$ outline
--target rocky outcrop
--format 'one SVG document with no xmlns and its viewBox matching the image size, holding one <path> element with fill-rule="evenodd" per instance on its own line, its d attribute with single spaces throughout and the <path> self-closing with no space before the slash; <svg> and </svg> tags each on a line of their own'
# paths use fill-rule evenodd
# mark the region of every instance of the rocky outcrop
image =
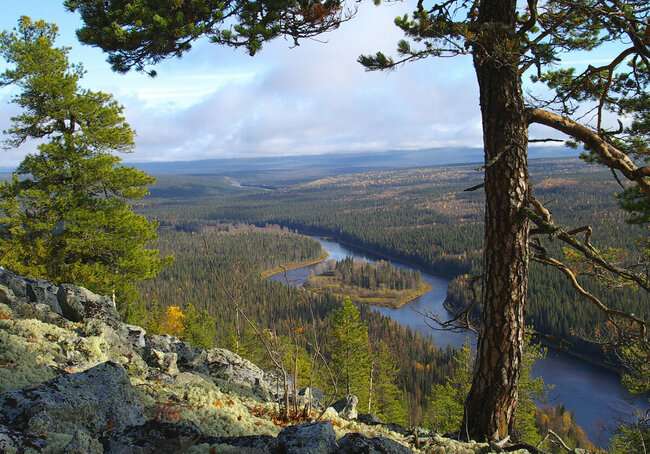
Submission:
<svg viewBox="0 0 650 454">
<path fill-rule="evenodd" d="M 338 442 L 339 448 L 338 452 L 341 454 L 385 454 L 389 453 L 394 454 L 411 454 L 412 450 L 388 438 L 382 437 L 377 437 L 369 438 L 357 433 L 348 433 Z"/>
<path fill-rule="evenodd" d="M 348 395 L 334 403 L 332 406 L 338 413 L 341 417 L 348 419 L 356 419 L 358 415 L 357 410 L 358 401 L 358 397 L 354 395 Z"/>
<path fill-rule="evenodd" d="M 273 375 L 228 350 L 196 348 L 172 336 L 148 334 L 141 327 L 121 323 L 111 298 L 96 295 L 85 289 L 68 285 L 55 286 L 44 281 L 23 278 L 0 268 L 0 453 L 34 452 L 99 454 L 104 453 L 152 454 L 161 452 L 282 454 L 289 453 L 323 454 L 338 453 L 406 453 L 415 451 L 412 433 L 363 415 L 357 421 L 356 396 L 348 396 L 322 413 L 321 420 L 287 427 L 276 424 L 279 396 Z M 486 445 L 460 443 L 430 435 L 417 441 L 433 453 L 482 452 L 489 450 Z M 323 397 L 318 390 L 304 390 L 299 397 L 302 403 L 311 402 L 316 408 Z"/>
<path fill-rule="evenodd" d="M 284 428 L 278 437 L 278 441 L 286 454 L 330 454 L 336 452 L 338 447 L 336 440 L 336 436 L 331 422 L 315 422 Z"/>
</svg>

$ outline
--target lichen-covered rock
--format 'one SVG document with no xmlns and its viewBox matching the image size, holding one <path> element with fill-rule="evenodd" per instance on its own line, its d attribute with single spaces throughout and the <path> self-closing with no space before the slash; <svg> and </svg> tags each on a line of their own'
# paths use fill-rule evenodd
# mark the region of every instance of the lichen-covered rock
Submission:
<svg viewBox="0 0 650 454">
<path fill-rule="evenodd" d="M 331 422 L 314 422 L 288 427 L 282 430 L 279 435 L 278 439 L 281 449 L 287 454 L 328 454 L 336 452 L 337 449 L 336 436 Z"/>
<path fill-rule="evenodd" d="M 0 303 L 3 304 L 11 306 L 11 305 L 15 304 L 17 298 L 11 289 L 10 289 L 4 285 L 0 285 Z"/>
<path fill-rule="evenodd" d="M 116 454 L 155 454 L 165 452 L 184 452 L 190 447 L 202 441 L 203 435 L 195 425 L 185 423 L 179 424 L 155 421 L 148 421 L 141 425 L 129 427 L 123 431 L 112 435 L 103 439 L 103 445 L 107 453 Z"/>
<path fill-rule="evenodd" d="M 104 450 L 102 445 L 98 439 L 93 437 L 87 432 L 84 430 L 77 430 L 74 434 L 70 442 L 62 449 L 65 454 L 103 454 Z"/>
<path fill-rule="evenodd" d="M 199 362 L 195 361 L 194 366 L 196 371 L 206 371 L 212 378 L 220 381 L 236 389 L 250 390 L 256 396 L 264 400 L 268 400 L 273 393 L 271 385 L 267 382 L 264 371 L 254 364 L 234 353 L 224 349 L 218 348 L 214 348 L 207 351 L 199 357 Z"/>
<path fill-rule="evenodd" d="M 358 397 L 350 394 L 339 400 L 332 405 L 332 406 L 338 413 L 341 417 L 347 419 L 356 419 L 358 415 L 357 410 L 358 401 Z"/>
<path fill-rule="evenodd" d="M 343 454 L 413 454 L 412 450 L 390 439 L 383 437 L 377 437 L 369 438 L 357 433 L 347 433 L 339 442 L 339 449 L 336 453 Z"/>
<path fill-rule="evenodd" d="M 84 288 L 67 284 L 63 284 L 58 289 L 56 296 L 62 312 L 63 316 L 72 321 L 78 322 L 88 318 L 94 318 L 99 319 L 113 326 L 117 326 L 121 323 L 120 318 L 114 303 L 110 297 L 98 295 Z"/>
<path fill-rule="evenodd" d="M 78 430 L 83 429 L 93 436 L 100 434 L 106 431 L 120 430 L 128 426 L 144 423 L 143 407 L 130 382 L 125 370 L 117 363 L 106 362 L 81 373 L 64 375 L 32 388 L 0 394 L 0 423 L 16 430 L 21 430 L 29 434 L 43 434 L 60 433 L 72 435 Z"/>
<path fill-rule="evenodd" d="M 360 414 L 356 417 L 358 421 L 369 426 L 381 426 L 393 432 L 404 435 L 408 432 L 404 427 L 394 423 L 386 423 L 384 422 L 374 415 L 370 414 Z"/>
<path fill-rule="evenodd" d="M 305 407 L 307 405 L 311 405 L 312 408 L 319 408 L 322 401 L 324 397 L 323 391 L 317 388 L 310 387 L 306 387 L 299 390 L 297 394 L 298 405 L 301 407 Z"/>
<path fill-rule="evenodd" d="M 152 349 L 167 353 L 175 353 L 177 356 L 177 362 L 179 369 L 183 371 L 194 370 L 204 364 L 205 350 L 194 347 L 182 341 L 176 337 L 168 335 L 149 335 L 145 334 L 145 350 L 148 351 Z"/>
<path fill-rule="evenodd" d="M 63 314 L 57 298 L 58 286 L 43 280 L 24 278 L 13 273 L 1 267 L 0 268 L 0 284 L 10 290 L 14 297 L 20 299 L 24 299 L 33 304 L 45 304 L 54 312 L 58 314 Z"/>
<path fill-rule="evenodd" d="M 348 396 L 322 413 L 322 422 L 308 423 L 283 429 L 277 422 L 281 377 L 276 373 L 262 370 L 254 364 L 227 350 L 196 348 L 172 336 L 147 334 L 144 329 L 121 322 L 110 298 L 98 296 L 85 289 L 66 285 L 58 287 L 43 281 L 26 279 L 0 268 L 0 444 L 0 452 L 95 453 L 107 452 L 140 453 L 174 452 L 236 454 L 315 454 L 341 452 L 407 452 L 413 436 L 398 426 L 384 423 L 369 415 L 356 418 L 357 397 Z M 426 433 L 418 439 L 423 452 L 451 454 L 488 452 L 487 444 L 457 442 Z M 302 404 L 320 401 L 318 390 L 303 389 L 298 396 Z M 53 296 L 66 318 L 59 314 Z"/>
<path fill-rule="evenodd" d="M 150 349 L 148 357 L 148 364 L 158 369 L 165 374 L 173 376 L 178 374 L 179 370 L 177 366 L 177 353 L 172 353 L 162 352 L 154 349 Z"/>
<path fill-rule="evenodd" d="M 146 339 L 145 341 L 146 332 L 144 329 L 138 326 L 127 324 L 122 324 L 118 327 L 118 331 L 121 337 L 131 344 L 132 347 L 139 349 L 143 349 L 146 345 Z"/>
<path fill-rule="evenodd" d="M 22 431 L 15 430 L 0 424 L 0 453 L 7 454 L 24 453 L 27 446 L 36 452 L 43 450 L 47 444 L 47 442 L 43 436 L 33 435 L 27 434 Z"/>
</svg>

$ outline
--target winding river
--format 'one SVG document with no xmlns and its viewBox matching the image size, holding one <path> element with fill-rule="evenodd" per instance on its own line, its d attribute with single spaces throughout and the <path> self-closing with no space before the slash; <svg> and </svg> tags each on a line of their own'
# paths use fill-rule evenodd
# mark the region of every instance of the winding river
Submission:
<svg viewBox="0 0 650 454">
<path fill-rule="evenodd" d="M 617 375 L 611 371 L 588 363 L 561 352 L 549 349 L 547 357 L 537 362 L 534 367 L 533 374 L 542 377 L 547 385 L 553 386 L 548 393 L 548 405 L 561 404 L 573 413 L 578 424 L 584 429 L 595 444 L 605 448 L 617 425 L 634 417 L 635 412 L 644 411 L 648 408 L 647 398 L 630 395 L 620 383 Z M 447 291 L 448 279 L 432 275 L 422 272 L 422 276 L 432 287 L 431 291 L 399 309 L 377 308 L 374 309 L 402 324 L 432 337 L 436 345 L 442 348 L 449 346 L 458 347 L 468 340 L 475 342 L 474 336 L 469 333 L 451 333 L 446 331 L 432 330 L 424 321 L 422 313 L 434 313 L 442 319 L 449 319 L 449 314 L 443 306 Z M 338 260 L 347 256 L 374 262 L 378 257 L 328 239 L 315 237 L 329 254 L 329 258 Z M 279 281 L 288 280 L 290 285 L 301 285 L 318 264 L 290 271 L 285 275 L 277 275 L 270 278 Z M 405 264 L 393 261 L 394 266 L 412 268 Z"/>
</svg>

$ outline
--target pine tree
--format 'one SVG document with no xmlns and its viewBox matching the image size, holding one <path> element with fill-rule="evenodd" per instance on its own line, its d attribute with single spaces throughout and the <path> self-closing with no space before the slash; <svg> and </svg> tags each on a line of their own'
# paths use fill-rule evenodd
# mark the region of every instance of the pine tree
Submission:
<svg viewBox="0 0 650 454">
<path fill-rule="evenodd" d="M 353 394 L 359 398 L 359 408 L 367 408 L 369 393 L 370 365 L 368 331 L 367 327 L 361 320 L 359 311 L 349 298 L 345 298 L 340 307 L 332 315 L 330 321 L 330 347 L 332 363 L 332 368 L 338 375 L 338 386 L 340 395 Z"/>
<path fill-rule="evenodd" d="M 375 350 L 373 356 L 373 365 L 372 369 L 373 373 L 372 399 L 371 412 L 384 421 L 405 425 L 407 422 L 407 412 L 405 394 L 399 387 L 396 381 L 399 372 L 394 356 L 385 342 L 381 340 Z"/>
<path fill-rule="evenodd" d="M 473 360 L 471 346 L 467 342 L 457 353 L 454 359 L 454 370 L 443 384 L 433 385 L 429 405 L 429 413 L 425 421 L 435 430 L 442 433 L 457 433 L 463 422 L 464 404 L 471 387 L 473 372 Z M 536 423 L 536 401 L 542 400 L 544 396 L 544 383 L 542 379 L 532 377 L 532 368 L 535 362 L 543 357 L 545 353 L 544 349 L 527 339 L 525 345 L 523 359 L 522 372 L 519 383 L 519 403 L 516 411 L 514 433 L 517 439 L 536 445 L 541 439 Z"/>
<path fill-rule="evenodd" d="M 84 73 L 83 67 L 68 62 L 68 48 L 53 47 L 59 31 L 55 25 L 22 17 L 14 31 L 0 33 L 0 54 L 9 66 L 0 76 L 0 86 L 15 85 L 19 90 L 12 102 L 22 109 L 6 132 L 6 146 L 17 147 L 29 140 L 39 140 L 38 152 L 27 155 L 10 181 L 0 184 L 0 264 L 20 273 L 61 283 L 74 283 L 104 294 L 117 292 L 120 299 L 134 300 L 136 281 L 156 276 L 164 263 L 157 250 L 147 248 L 147 244 L 156 238 L 156 224 L 133 212 L 132 203 L 147 195 L 147 186 L 154 182 L 153 178 L 136 169 L 120 165 L 120 159 L 112 152 L 126 152 L 132 150 L 134 134 L 123 115 L 123 108 L 108 94 L 84 89 L 78 84 Z"/>
<path fill-rule="evenodd" d="M 185 307 L 184 333 L 181 339 L 193 345 L 204 348 L 210 348 L 214 347 L 217 334 L 216 319 L 209 315 L 207 311 L 198 309 L 194 304 L 190 303 Z"/>
<path fill-rule="evenodd" d="M 436 431 L 442 433 L 451 433 L 457 431 L 461 426 L 463 415 L 463 404 L 470 389 L 472 377 L 472 354 L 470 345 L 467 343 L 454 355 L 454 367 L 451 374 L 443 384 L 437 384 L 432 387 L 431 396 L 428 407 L 428 412 L 425 418 L 427 423 Z"/>
</svg>

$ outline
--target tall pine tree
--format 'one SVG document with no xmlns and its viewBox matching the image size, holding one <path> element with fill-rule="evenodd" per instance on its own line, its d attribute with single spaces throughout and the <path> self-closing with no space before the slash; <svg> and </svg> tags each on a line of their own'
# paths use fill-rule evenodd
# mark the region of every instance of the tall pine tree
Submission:
<svg viewBox="0 0 650 454">
<path fill-rule="evenodd" d="M 353 394 L 359 398 L 359 408 L 366 408 L 368 404 L 370 376 L 369 343 L 367 326 L 361 320 L 359 311 L 349 298 L 345 298 L 340 308 L 333 313 L 330 320 L 331 330 L 330 348 L 332 363 L 332 370 L 338 373 L 338 390 L 342 395 Z"/>
<path fill-rule="evenodd" d="M 131 203 L 147 195 L 147 186 L 154 182 L 153 178 L 136 169 L 120 165 L 120 159 L 112 152 L 129 152 L 133 147 L 134 133 L 123 117 L 123 109 L 109 94 L 84 89 L 78 84 L 84 73 L 83 67 L 68 62 L 68 49 L 54 46 L 59 31 L 55 25 L 22 17 L 14 31 L 0 33 L 0 53 L 8 67 L 0 76 L 0 86 L 14 86 L 19 90 L 12 100 L 21 110 L 5 133 L 7 147 L 17 147 L 29 140 L 38 140 L 38 151 L 27 156 L 14 173 L 12 180 L 0 185 L 0 264 L 20 273 L 53 281 L 78 284 L 100 293 L 117 292 L 121 300 L 134 297 L 134 285 L 137 281 L 155 276 L 164 264 L 159 252 L 146 246 L 156 235 L 156 224 L 135 213 Z"/>
</svg>

